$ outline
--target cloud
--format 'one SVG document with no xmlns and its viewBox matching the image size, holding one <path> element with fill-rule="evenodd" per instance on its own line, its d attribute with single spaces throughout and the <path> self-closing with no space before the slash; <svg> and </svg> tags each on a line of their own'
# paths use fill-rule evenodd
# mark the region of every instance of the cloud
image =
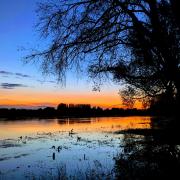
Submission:
<svg viewBox="0 0 180 180">
<path fill-rule="evenodd" d="M 1 75 L 5 76 L 3 75 L 8 76 L 15 76 L 21 78 L 31 78 L 31 76 L 26 74 L 18 73 L 9 72 L 7 71 L 1 70 L 0 72 L 0 76 Z"/>
<path fill-rule="evenodd" d="M 37 82 L 42 83 L 40 84 L 49 83 L 57 84 L 57 82 L 56 81 L 48 80 L 50 81 L 45 80 L 41 80 L 37 79 Z"/>
<path fill-rule="evenodd" d="M 1 70 L 0 73 L 2 75 L 13 75 L 13 73 L 11 72 Z"/>
<path fill-rule="evenodd" d="M 15 73 L 15 75 L 20 77 L 27 78 L 31 78 L 31 76 L 29 75 L 24 74 L 20 73 Z"/>
<path fill-rule="evenodd" d="M 20 87 L 29 87 L 27 85 L 15 83 L 1 83 L 0 86 L 2 89 L 14 89 Z"/>
<path fill-rule="evenodd" d="M 53 84 L 57 84 L 57 82 L 52 80 L 48 80 L 42 79 L 44 80 L 36 79 L 35 77 L 25 74 L 17 72 L 16 73 L 2 70 L 0 70 L 0 76 L 3 77 L 7 77 L 5 78 L 9 77 L 13 77 L 21 79 L 22 78 L 28 78 L 32 80 L 34 80 L 42 84 L 47 83 Z M 13 89 L 11 88 L 6 88 L 9 89 Z"/>
</svg>

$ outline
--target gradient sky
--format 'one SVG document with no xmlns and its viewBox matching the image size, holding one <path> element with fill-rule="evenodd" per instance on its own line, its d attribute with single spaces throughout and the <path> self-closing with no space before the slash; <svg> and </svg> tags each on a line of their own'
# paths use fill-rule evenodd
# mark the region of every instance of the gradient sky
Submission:
<svg viewBox="0 0 180 180">
<path fill-rule="evenodd" d="M 0 106 L 25 106 L 29 107 L 36 106 L 56 106 L 59 102 L 68 103 L 89 103 L 93 105 L 98 105 L 104 107 L 111 107 L 118 104 L 122 107 L 118 92 L 119 86 L 110 82 L 103 85 L 100 92 L 96 92 L 92 91 L 93 84 L 85 74 L 79 76 L 72 72 L 67 75 L 66 87 L 63 87 L 56 82 L 56 77 L 48 76 L 43 76 L 41 72 L 38 64 L 25 64 L 22 59 L 27 52 L 23 50 L 23 47 L 28 48 L 35 47 L 40 40 L 34 27 L 37 21 L 36 12 L 35 14 L 37 0 L 0 0 L 0 38 L 1 42 L 0 47 Z"/>
</svg>

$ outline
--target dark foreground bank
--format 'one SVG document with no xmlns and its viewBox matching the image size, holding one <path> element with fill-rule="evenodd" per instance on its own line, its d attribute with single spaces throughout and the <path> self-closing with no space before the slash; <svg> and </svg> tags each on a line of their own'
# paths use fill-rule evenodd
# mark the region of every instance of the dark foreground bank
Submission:
<svg viewBox="0 0 180 180">
<path fill-rule="evenodd" d="M 151 122 L 151 129 L 132 129 L 115 132 L 119 134 L 124 134 L 124 155 L 117 158 L 116 161 L 117 178 L 128 179 L 136 179 L 140 180 L 144 179 L 148 180 L 153 179 L 180 179 L 180 136 L 180 132 L 179 130 L 180 124 L 177 118 L 153 118 Z"/>
</svg>

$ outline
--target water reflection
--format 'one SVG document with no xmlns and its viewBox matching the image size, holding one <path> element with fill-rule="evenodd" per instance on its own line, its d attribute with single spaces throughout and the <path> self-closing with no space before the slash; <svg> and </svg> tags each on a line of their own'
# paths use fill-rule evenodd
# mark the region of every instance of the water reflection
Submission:
<svg viewBox="0 0 180 180">
<path fill-rule="evenodd" d="M 108 179 L 115 179 L 117 174 L 114 170 L 115 165 L 117 165 L 119 154 L 123 154 L 131 151 L 126 148 L 127 144 L 123 143 L 128 140 L 127 135 L 115 133 L 120 130 L 137 129 L 149 129 L 152 125 L 150 117 L 111 117 L 107 118 L 94 118 L 72 119 L 59 119 L 39 120 L 37 119 L 21 121 L 0 121 L 0 167 L 0 179 L 2 177 L 6 179 L 38 179 L 41 177 L 45 179 L 62 179 L 66 177 L 82 177 L 80 179 L 85 179 L 94 177 L 94 179 Z"/>
<path fill-rule="evenodd" d="M 76 132 L 89 131 L 93 132 L 102 131 L 113 131 L 113 132 L 118 130 L 136 128 L 150 128 L 150 125 L 151 121 L 150 117 L 106 117 L 104 118 L 81 118 L 69 119 L 71 118 L 63 119 L 53 119 L 43 120 L 35 119 L 31 120 L 9 121 L 11 120 L 5 121 L 0 121 L 0 139 L 3 139 L 15 137 L 24 136 L 28 134 L 31 134 L 39 132 L 46 132 L 65 131 L 69 131 L 72 129 L 76 130 Z"/>
</svg>

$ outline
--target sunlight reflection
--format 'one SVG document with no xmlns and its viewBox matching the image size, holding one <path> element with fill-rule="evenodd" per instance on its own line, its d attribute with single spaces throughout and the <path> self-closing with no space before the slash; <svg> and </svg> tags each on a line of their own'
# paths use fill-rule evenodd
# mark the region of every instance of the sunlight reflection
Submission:
<svg viewBox="0 0 180 180">
<path fill-rule="evenodd" d="M 86 132 L 84 131 L 93 132 L 97 132 L 101 131 L 109 132 L 107 131 L 113 132 L 119 130 L 131 129 L 140 128 L 150 128 L 150 121 L 151 123 L 150 117 L 100 117 L 98 118 L 76 118 L 56 119 L 40 120 L 36 119 L 30 120 L 22 120 L 0 121 L 0 139 L 17 137 L 39 132 L 46 132 L 65 131 L 69 131 L 72 129 L 76 132 Z"/>
</svg>

